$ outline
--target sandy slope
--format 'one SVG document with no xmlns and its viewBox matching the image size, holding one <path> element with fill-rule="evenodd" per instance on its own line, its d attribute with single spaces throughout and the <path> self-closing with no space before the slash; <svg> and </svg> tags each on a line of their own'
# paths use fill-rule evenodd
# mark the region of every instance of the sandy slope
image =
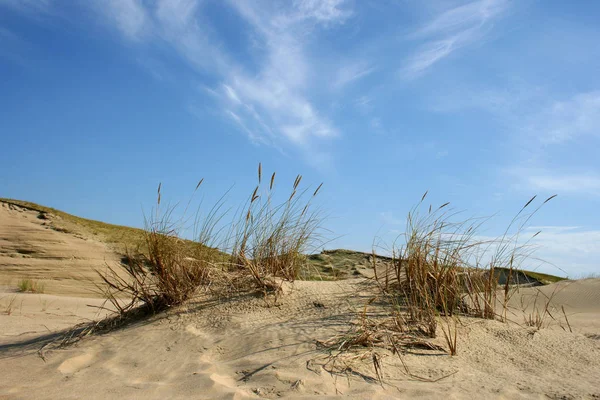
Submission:
<svg viewBox="0 0 600 400">
<path fill-rule="evenodd" d="M 573 333 L 561 329 L 557 323 L 539 330 L 495 321 L 465 320 L 459 332 L 459 355 L 451 358 L 442 352 L 413 350 L 404 355 L 404 360 L 414 374 L 434 379 L 453 374 L 437 382 L 420 382 L 405 375 L 398 358 L 389 354 L 384 360 L 386 383 L 382 387 L 369 378 L 375 376 L 368 363 L 354 363 L 352 372 L 342 376 L 331 375 L 323 369 L 324 353 L 317 348 L 315 340 L 323 340 L 348 329 L 348 323 L 356 316 L 355 311 L 372 293 L 357 281 L 335 282 L 295 282 L 275 304 L 258 297 L 241 298 L 225 302 L 199 301 L 179 310 L 135 324 L 109 334 L 88 338 L 69 348 L 50 352 L 44 362 L 36 353 L 43 341 L 33 342 L 14 336 L 18 313 L 1 318 L 0 373 L 0 395 L 9 398 L 240 398 L 306 398 L 316 396 L 320 398 L 341 396 L 353 398 L 474 398 L 600 398 L 600 309 L 574 295 L 569 298 L 585 305 L 588 325 L 581 329 L 573 320 Z M 598 279 L 575 282 L 584 293 L 598 285 Z M 39 312 L 35 317 L 40 321 L 61 318 Z M 36 308 L 32 301 L 31 306 L 25 305 L 21 312 L 28 315 L 28 307 Z"/>
<path fill-rule="evenodd" d="M 81 232 L 67 230 L 59 217 L 47 214 L 44 219 L 40 219 L 40 213 L 6 203 L 0 202 L 0 285 L 16 287 L 19 280 L 28 278 L 40 281 L 45 285 L 44 293 L 66 295 L 89 296 L 93 286 L 90 282 L 98 280 L 94 269 L 103 269 L 107 263 L 118 263 L 121 258 L 104 244 Z"/>
<path fill-rule="evenodd" d="M 442 351 L 408 349 L 402 359 L 413 374 L 437 382 L 423 381 L 407 376 L 399 358 L 382 350 L 385 384 L 376 383 L 369 360 L 351 362 L 345 374 L 337 375 L 328 372 L 327 355 L 316 343 L 347 331 L 360 309 L 377 292 L 362 279 L 332 282 L 298 282 L 284 287 L 284 293 L 277 300 L 251 296 L 219 301 L 201 297 L 187 306 L 125 327 L 107 334 L 88 337 L 70 347 L 45 352 L 42 360 L 37 351 L 68 326 L 95 317 L 101 300 L 44 294 L 16 294 L 13 287 L 4 287 L 0 297 L 0 399 L 157 398 L 239 399 L 252 398 L 354 398 L 358 399 L 433 398 L 463 399 L 488 398 L 600 399 L 600 279 L 591 279 L 518 290 L 511 300 L 510 323 L 463 318 L 459 331 L 458 355 L 452 358 Z M 40 254 L 49 254 L 62 245 L 62 259 L 67 259 L 70 244 L 84 246 L 89 261 L 106 258 L 106 248 L 92 241 L 62 237 L 61 243 L 41 242 L 28 236 L 47 238 L 44 226 L 40 227 L 36 216 L 13 210 L 3 210 L 3 221 L 30 229 L 12 237 L 4 227 L 2 250 L 28 244 Z M 69 293 L 77 292 L 77 280 L 49 260 L 51 267 L 45 267 L 43 262 L 11 263 L 5 257 L 0 279 L 8 279 L 4 272 L 53 271 L 67 282 L 64 286 L 53 286 L 53 291 L 63 288 Z M 541 330 L 523 325 L 523 321 L 534 309 L 532 298 L 553 295 L 551 307 L 558 321 L 548 318 Z M 566 309 L 573 333 L 559 317 L 562 304 Z M 374 302 L 369 311 L 375 313 L 380 310 Z M 436 342 L 444 346 L 440 331 Z M 97 253 L 86 245 L 96 246 Z M 10 316 L 6 308 L 10 301 Z"/>
</svg>

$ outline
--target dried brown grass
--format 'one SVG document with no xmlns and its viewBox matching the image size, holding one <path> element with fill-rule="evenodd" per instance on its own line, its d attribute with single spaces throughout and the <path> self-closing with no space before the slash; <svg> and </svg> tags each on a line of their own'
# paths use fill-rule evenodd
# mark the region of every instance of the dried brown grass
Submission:
<svg viewBox="0 0 600 400">
<path fill-rule="evenodd" d="M 516 286 L 510 284 L 513 274 L 517 275 L 521 265 L 531 254 L 530 239 L 523 241 L 521 235 L 527 223 L 540 207 L 555 196 L 548 198 L 539 206 L 530 212 L 535 196 L 526 203 L 512 220 L 503 235 L 498 238 L 483 238 L 477 233 L 488 218 L 475 218 L 454 222 L 459 214 L 448 207 L 448 202 L 436 208 L 425 207 L 426 192 L 418 204 L 408 214 L 406 232 L 392 249 L 392 259 L 383 272 L 376 262 L 376 254 L 373 250 L 373 261 L 374 281 L 380 290 L 380 299 L 386 312 L 375 319 L 368 319 L 365 314 L 346 336 L 333 338 L 331 342 L 325 343 L 339 353 L 336 357 L 346 358 L 344 352 L 356 347 L 367 347 L 371 353 L 383 348 L 400 355 L 403 348 L 429 343 L 432 348 L 438 349 L 430 340 L 436 337 L 441 329 L 449 356 L 457 355 L 461 316 L 507 321 L 506 311 Z M 509 272 L 506 283 L 499 286 L 499 275 L 495 268 L 504 268 Z M 533 318 L 532 323 L 537 324 L 543 321 L 543 315 Z M 376 373 L 380 377 L 379 366 L 375 366 Z"/>
<path fill-rule="evenodd" d="M 319 231 L 322 221 L 319 211 L 313 211 L 312 201 L 320 191 L 322 184 L 311 193 L 306 190 L 300 190 L 301 174 L 296 177 L 289 195 L 281 202 L 275 202 L 275 172 L 271 176 L 267 188 L 262 188 L 262 167 L 259 163 L 258 172 L 258 183 L 237 223 L 232 252 L 232 264 L 247 271 L 252 277 L 258 287 L 268 290 L 277 290 L 280 280 L 293 281 L 298 278 L 300 271 L 308 265 L 306 254 L 315 247 L 320 238 Z"/>
<path fill-rule="evenodd" d="M 126 262 L 118 266 L 107 266 L 105 270 L 98 272 L 102 280 L 99 289 L 117 311 L 122 315 L 141 307 L 153 313 L 181 304 L 192 298 L 201 290 L 220 297 L 234 292 L 248 289 L 250 284 L 264 292 L 278 292 L 282 280 L 293 281 L 308 261 L 304 254 L 318 238 L 317 232 L 321 223 L 318 212 L 312 211 L 312 199 L 319 193 L 320 185 L 306 201 L 307 190 L 300 190 L 301 176 L 296 177 L 291 194 L 282 202 L 275 202 L 275 172 L 271 177 L 266 193 L 262 193 L 262 165 L 258 166 L 258 183 L 245 206 L 229 221 L 224 221 L 228 214 L 224 209 L 224 196 L 205 215 L 198 211 L 193 222 L 194 240 L 184 240 L 182 232 L 188 221 L 185 216 L 190 205 L 191 198 L 180 218 L 174 218 L 176 207 L 161 208 L 161 185 L 159 184 L 155 209 L 146 220 L 142 243 L 125 257 Z M 201 187 L 202 179 L 196 186 L 194 193 Z"/>
</svg>

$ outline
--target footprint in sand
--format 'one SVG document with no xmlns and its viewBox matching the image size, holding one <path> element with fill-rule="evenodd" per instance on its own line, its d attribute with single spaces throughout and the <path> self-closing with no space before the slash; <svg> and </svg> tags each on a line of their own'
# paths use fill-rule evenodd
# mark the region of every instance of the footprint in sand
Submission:
<svg viewBox="0 0 600 400">
<path fill-rule="evenodd" d="M 64 361 L 58 368 L 61 373 L 65 375 L 69 375 L 79 371 L 84 368 L 90 366 L 95 357 L 95 352 L 89 352 L 78 356 L 70 358 Z"/>
</svg>

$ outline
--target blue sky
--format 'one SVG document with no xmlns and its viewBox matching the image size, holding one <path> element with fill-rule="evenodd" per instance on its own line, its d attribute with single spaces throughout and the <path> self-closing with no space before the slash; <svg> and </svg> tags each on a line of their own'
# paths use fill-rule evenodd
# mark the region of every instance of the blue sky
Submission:
<svg viewBox="0 0 600 400">
<path fill-rule="evenodd" d="M 533 241 L 540 246 L 537 255 L 565 271 L 544 264 L 539 270 L 575 276 L 600 272 L 600 161 L 600 24 L 600 2 L 479 0 L 470 2 L 430 0 L 297 0 L 293 1 L 139 0 L 0 0 L 0 196 L 38 202 L 89 218 L 135 226 L 143 225 L 142 209 L 149 210 L 159 181 L 170 201 L 185 200 L 201 176 L 205 178 L 204 194 L 209 204 L 232 186 L 230 198 L 243 200 L 254 185 L 259 160 L 266 171 L 276 170 L 283 189 L 300 172 L 313 187 L 324 181 L 319 204 L 329 216 L 325 224 L 338 238 L 327 246 L 369 250 L 376 235 L 389 243 L 404 227 L 406 214 L 427 189 L 433 206 L 449 201 L 468 216 L 496 215 L 482 235 L 498 235 L 529 197 L 559 195 L 539 211 L 527 232 L 544 231 Z"/>
</svg>

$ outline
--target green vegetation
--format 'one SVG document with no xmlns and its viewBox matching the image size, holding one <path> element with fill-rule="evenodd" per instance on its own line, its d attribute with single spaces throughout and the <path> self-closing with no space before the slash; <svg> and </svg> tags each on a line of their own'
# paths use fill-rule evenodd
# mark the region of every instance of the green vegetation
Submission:
<svg viewBox="0 0 600 400">
<path fill-rule="evenodd" d="M 79 217 L 69 214 L 65 212 L 26 201 L 16 200 L 12 199 L 0 198 L 0 202 L 2 202 L 38 212 L 40 213 L 39 218 L 46 219 L 50 216 L 55 216 L 59 217 L 59 221 L 54 221 L 54 228 L 58 230 L 67 231 L 82 229 L 88 233 L 97 237 L 101 241 L 115 246 L 119 251 L 123 251 L 125 247 L 134 249 L 143 241 L 144 235 L 144 231 L 141 229 L 111 224 Z"/>
<path fill-rule="evenodd" d="M 519 270 L 518 272 L 524 276 L 527 280 L 525 281 L 521 280 L 520 283 L 536 283 L 544 285 L 558 282 L 567 279 L 567 278 L 536 272 L 535 271 Z M 499 273 L 508 274 L 509 272 L 509 268 L 503 268 L 497 267 L 495 272 Z"/>
<path fill-rule="evenodd" d="M 35 280 L 29 279 L 23 279 L 18 282 L 18 290 L 21 292 L 28 293 L 44 293 L 45 285 L 41 282 Z"/>
<path fill-rule="evenodd" d="M 333 280 L 346 279 L 360 274 L 359 269 L 370 268 L 371 263 L 370 259 L 371 255 L 365 253 L 341 249 L 335 250 L 325 250 L 320 253 L 307 256 L 308 266 L 307 271 L 307 276 L 303 279 L 310 280 Z"/>
<path fill-rule="evenodd" d="M 311 273 L 305 280 L 334 280 L 345 279 L 360 275 L 359 270 L 372 267 L 373 254 L 344 249 L 334 249 L 332 250 L 324 250 L 320 253 L 307 256 L 309 266 L 306 272 Z M 540 284 L 544 285 L 558 282 L 568 278 L 526 270 L 513 270 L 512 275 L 511 284 Z M 502 276 L 507 276 L 510 268 L 496 267 L 495 272 L 498 276 L 499 284 L 504 284 L 507 280 Z M 379 255 L 375 255 L 377 263 L 386 264 L 391 264 L 392 258 Z"/>
</svg>

